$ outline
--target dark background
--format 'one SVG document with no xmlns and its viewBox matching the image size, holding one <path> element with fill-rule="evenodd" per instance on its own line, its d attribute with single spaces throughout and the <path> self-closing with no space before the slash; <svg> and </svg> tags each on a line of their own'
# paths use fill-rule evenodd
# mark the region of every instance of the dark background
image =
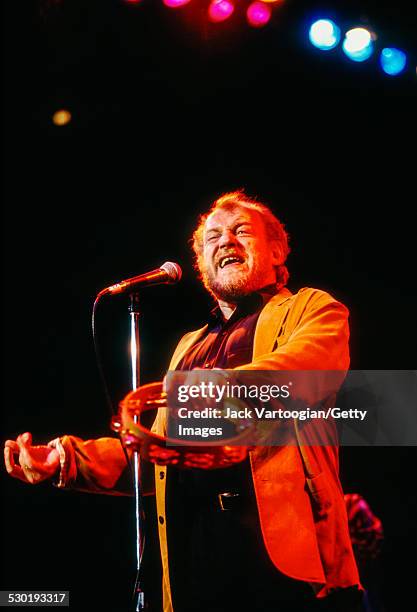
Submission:
<svg viewBox="0 0 417 612">
<path fill-rule="evenodd" d="M 180 285 L 143 290 L 141 298 L 142 383 L 161 379 L 180 334 L 203 323 L 212 303 L 196 279 L 187 242 L 199 215 L 221 192 L 241 188 L 271 204 L 291 235 L 290 289 L 313 285 L 328 290 L 347 304 L 351 312 L 352 369 L 416 369 L 415 334 L 414 210 L 416 203 L 416 18 L 413 3 L 399 0 L 318 3 L 292 0 L 276 10 L 270 26 L 257 31 L 246 24 L 240 7 L 231 21 L 215 26 L 207 23 L 204 14 L 207 3 L 195 0 L 179 11 L 168 10 L 157 0 L 143 0 L 142 6 L 129 6 L 118 0 L 4 3 L 4 109 L 4 291 L 3 440 L 29 430 L 40 443 L 66 432 L 90 438 L 109 433 L 109 413 L 96 362 L 90 326 L 92 304 L 99 289 L 172 260 L 181 263 L 184 274 Z M 34 488 L 7 477 L 3 469 L 2 589 L 70 589 L 72 609 L 127 610 L 135 564 L 133 500 L 59 491 L 44 483 Z M 415 542 L 415 448 L 344 448 L 340 456 L 344 490 L 363 494 L 384 524 L 386 539 L 383 555 L 383 594 L 386 610 L 405 610 L 414 586 Z M 375 58 L 361 65 L 346 60 L 339 49 L 324 54 L 307 44 L 308 21 L 323 14 L 335 17 L 343 26 L 370 25 L 379 33 L 376 45 L 395 44 L 410 52 L 410 65 L 406 73 L 393 79 L 380 72 Z M 104 301 L 97 312 L 97 327 L 109 387 L 115 405 L 129 390 L 127 296 Z M 51 123 L 52 112 L 65 106 L 73 115 L 71 124 L 58 128 Z"/>
</svg>

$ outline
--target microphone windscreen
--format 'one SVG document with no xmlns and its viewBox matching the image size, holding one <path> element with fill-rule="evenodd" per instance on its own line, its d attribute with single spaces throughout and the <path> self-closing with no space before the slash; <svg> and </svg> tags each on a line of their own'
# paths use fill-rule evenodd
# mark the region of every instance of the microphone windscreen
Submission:
<svg viewBox="0 0 417 612">
<path fill-rule="evenodd" d="M 168 261 L 167 261 L 159 268 L 165 271 L 171 279 L 172 284 L 173 283 L 177 282 L 181 279 L 182 275 L 182 270 L 180 266 L 176 263 Z"/>
</svg>

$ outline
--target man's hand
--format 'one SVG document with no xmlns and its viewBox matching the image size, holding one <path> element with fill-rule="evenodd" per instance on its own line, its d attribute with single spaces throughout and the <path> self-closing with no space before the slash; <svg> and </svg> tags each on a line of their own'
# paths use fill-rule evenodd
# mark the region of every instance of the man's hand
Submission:
<svg viewBox="0 0 417 612">
<path fill-rule="evenodd" d="M 188 389 L 193 386 L 198 387 L 209 382 L 215 387 L 217 386 L 224 387 L 230 376 L 227 371 L 219 368 L 208 369 L 200 368 L 194 368 L 193 370 L 187 371 L 172 371 L 163 378 L 163 389 L 171 400 L 179 399 L 179 391 L 180 387 Z M 207 407 L 222 409 L 222 403 L 217 403 L 214 397 L 206 395 L 193 396 L 189 395 L 186 402 L 179 405 L 177 401 L 173 401 L 173 405 L 184 406 L 188 409 L 199 411 Z"/>
<path fill-rule="evenodd" d="M 13 477 L 31 484 L 36 484 L 54 476 L 60 465 L 59 454 L 57 450 L 46 445 L 32 446 L 32 436 L 29 432 L 18 436 L 16 441 L 10 440 L 5 441 L 4 456 L 7 473 Z"/>
</svg>

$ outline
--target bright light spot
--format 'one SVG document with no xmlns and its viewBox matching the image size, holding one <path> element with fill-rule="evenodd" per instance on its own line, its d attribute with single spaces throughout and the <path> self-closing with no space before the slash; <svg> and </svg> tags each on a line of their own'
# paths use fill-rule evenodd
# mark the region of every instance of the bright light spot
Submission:
<svg viewBox="0 0 417 612">
<path fill-rule="evenodd" d="M 361 62 L 367 60 L 372 55 L 373 49 L 372 37 L 370 32 L 364 28 L 359 27 L 350 30 L 345 34 L 345 38 L 342 45 L 343 50 L 350 59 L 357 62 Z"/>
<path fill-rule="evenodd" d="M 309 38 L 311 43 L 316 47 L 322 50 L 329 50 L 334 48 L 340 42 L 340 28 L 332 21 L 328 19 L 320 19 L 312 24 L 309 31 Z"/>
<path fill-rule="evenodd" d="M 228 0 L 212 0 L 208 10 L 210 20 L 216 23 L 224 21 L 230 17 L 234 10 L 234 5 Z"/>
<path fill-rule="evenodd" d="M 55 125 L 58 126 L 62 126 L 68 124 L 71 120 L 72 117 L 70 112 L 64 109 L 60 109 L 62 110 L 56 111 L 53 115 L 52 120 Z"/>
<path fill-rule="evenodd" d="M 265 25 L 269 22 L 271 15 L 271 10 L 264 2 L 256 1 L 250 4 L 247 10 L 247 19 L 250 25 L 254 27 L 261 27 Z"/>
<path fill-rule="evenodd" d="M 407 58 L 404 52 L 396 48 L 385 48 L 381 51 L 380 58 L 380 63 L 383 70 L 386 74 L 393 76 L 397 75 L 403 71 L 406 65 Z"/>
<path fill-rule="evenodd" d="M 190 0 L 163 0 L 164 5 L 170 8 L 178 8 L 190 2 Z"/>
<path fill-rule="evenodd" d="M 369 31 L 363 28 L 354 28 L 346 33 L 344 46 L 347 51 L 352 52 L 357 52 L 362 50 L 368 46 L 371 41 L 371 35 Z"/>
</svg>

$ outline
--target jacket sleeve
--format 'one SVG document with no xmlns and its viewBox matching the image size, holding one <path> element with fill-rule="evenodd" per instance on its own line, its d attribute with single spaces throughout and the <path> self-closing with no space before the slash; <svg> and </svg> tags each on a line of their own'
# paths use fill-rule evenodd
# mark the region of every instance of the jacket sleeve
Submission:
<svg viewBox="0 0 417 612">
<path fill-rule="evenodd" d="M 348 309 L 325 292 L 316 290 L 302 290 L 295 298 L 294 304 L 289 308 L 287 319 L 283 327 L 278 330 L 277 338 L 271 338 L 271 344 L 275 345 L 272 351 L 258 356 L 250 363 L 240 366 L 238 370 L 347 370 L 349 366 L 349 345 Z"/>
<path fill-rule="evenodd" d="M 66 435 L 49 443 L 59 451 L 61 467 L 57 487 L 62 488 L 97 493 L 116 495 L 133 495 L 131 468 L 118 438 L 105 437 L 96 439 L 84 440 L 74 436 Z M 150 465 L 143 461 L 141 465 L 143 478 L 141 478 L 143 494 L 153 493 L 152 470 Z"/>
<path fill-rule="evenodd" d="M 263 353 L 256 352 L 252 362 L 238 367 L 237 371 L 246 371 L 244 380 L 247 385 L 251 377 L 248 372 L 253 371 L 253 383 L 260 385 L 265 377 L 267 383 L 271 380 L 267 373 L 275 370 L 277 383 L 282 375 L 286 380 L 289 376 L 277 373 L 292 371 L 293 389 L 291 397 L 311 406 L 326 399 L 338 391 L 346 375 L 349 365 L 349 344 L 348 309 L 325 292 L 312 289 L 304 289 L 291 299 L 287 307 L 287 312 L 277 326 L 271 320 L 258 331 L 264 338 L 263 347 L 268 346 L 273 350 Z"/>
</svg>

